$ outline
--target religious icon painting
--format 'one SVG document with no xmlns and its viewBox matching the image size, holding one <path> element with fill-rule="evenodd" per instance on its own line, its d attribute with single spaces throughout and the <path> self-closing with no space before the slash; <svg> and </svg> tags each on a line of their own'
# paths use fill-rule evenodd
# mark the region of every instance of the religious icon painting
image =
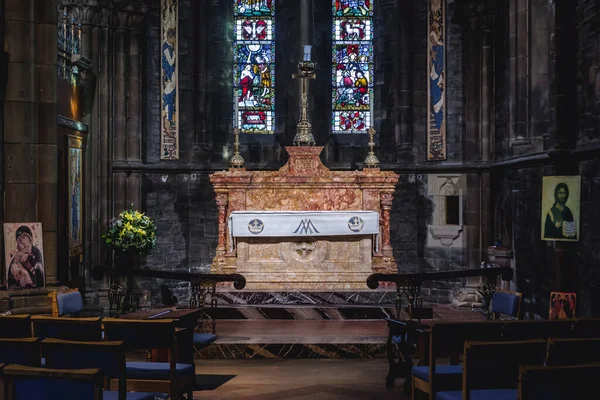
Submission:
<svg viewBox="0 0 600 400">
<path fill-rule="evenodd" d="M 3 227 L 5 251 L 6 279 L 6 284 L 9 289 L 42 288 L 45 287 L 45 267 L 43 255 L 43 238 L 42 223 L 4 223 Z"/>
<path fill-rule="evenodd" d="M 428 104 L 427 135 L 427 159 L 431 161 L 442 160 L 446 160 L 446 120 L 445 105 L 446 101 L 445 80 L 446 79 L 445 68 L 445 0 L 429 0 L 428 15 L 428 47 L 427 58 L 428 62 L 427 66 L 428 70 Z"/>
<path fill-rule="evenodd" d="M 575 318 L 576 302 L 576 294 L 569 292 L 551 292 L 550 296 L 549 311 L 549 320 L 560 319 L 571 319 Z"/>
<path fill-rule="evenodd" d="M 82 156 L 83 148 L 82 138 L 74 135 L 68 135 L 68 159 L 67 163 L 68 183 L 68 230 L 69 256 L 72 257 L 82 254 L 83 250 L 82 239 L 82 218 L 83 214 L 82 201 L 82 190 L 83 160 Z"/>
<path fill-rule="evenodd" d="M 162 35 L 161 58 L 161 151 L 160 160 L 175 160 L 179 159 L 179 122 L 178 69 L 178 46 L 177 42 L 178 32 L 178 0 L 161 0 L 161 29 Z"/>
<path fill-rule="evenodd" d="M 581 176 L 547 176 L 543 178 L 542 192 L 541 217 L 541 236 L 542 240 L 551 241 L 578 241 L 580 236 L 580 206 Z"/>
</svg>

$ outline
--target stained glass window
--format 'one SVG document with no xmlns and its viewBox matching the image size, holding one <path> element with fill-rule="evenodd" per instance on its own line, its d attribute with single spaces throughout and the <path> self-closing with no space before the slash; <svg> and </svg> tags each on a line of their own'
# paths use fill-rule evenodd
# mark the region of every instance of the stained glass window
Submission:
<svg viewBox="0 0 600 400">
<path fill-rule="evenodd" d="M 332 0 L 333 25 L 332 30 L 333 38 L 332 61 L 333 68 L 332 75 L 332 127 L 333 133 L 366 133 L 371 124 L 373 108 L 373 51 L 372 32 L 373 0 Z"/>
<path fill-rule="evenodd" d="M 240 129 L 240 133 L 257 134 L 272 134 L 274 130 L 275 78 L 275 53 L 274 32 L 275 0 L 234 0 L 234 45 L 233 49 L 234 63 L 234 125 Z"/>
</svg>

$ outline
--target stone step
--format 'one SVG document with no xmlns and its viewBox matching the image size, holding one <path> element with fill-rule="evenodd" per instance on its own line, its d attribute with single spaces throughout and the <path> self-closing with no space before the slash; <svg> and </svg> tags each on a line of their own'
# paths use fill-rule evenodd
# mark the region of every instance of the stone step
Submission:
<svg viewBox="0 0 600 400">
<path fill-rule="evenodd" d="M 206 313 L 212 318 L 216 320 L 326 320 L 366 320 L 371 319 L 382 320 L 386 318 L 395 317 L 396 313 L 395 308 L 391 306 L 355 305 L 326 305 L 317 306 L 307 305 L 232 305 L 218 306 L 215 308 L 206 308 Z"/>
<path fill-rule="evenodd" d="M 302 290 L 368 290 L 366 283 L 367 278 L 372 272 L 362 272 L 358 273 L 350 272 L 346 273 L 338 272 L 240 272 L 246 279 L 246 290 L 292 290 L 300 288 Z"/>
</svg>

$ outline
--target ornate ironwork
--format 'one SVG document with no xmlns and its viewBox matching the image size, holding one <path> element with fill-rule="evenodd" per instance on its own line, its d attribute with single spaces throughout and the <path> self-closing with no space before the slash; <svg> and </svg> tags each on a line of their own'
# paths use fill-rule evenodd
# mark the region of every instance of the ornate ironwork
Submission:
<svg viewBox="0 0 600 400">
<path fill-rule="evenodd" d="M 206 313 L 207 296 L 209 299 L 209 304 L 211 309 L 217 308 L 216 291 L 216 283 L 209 281 L 194 281 L 191 283 L 192 289 L 192 293 L 190 299 L 190 308 L 197 308 L 203 310 L 197 324 L 196 331 L 216 333 L 216 320 Z"/>
<path fill-rule="evenodd" d="M 110 279 L 108 295 L 109 305 L 109 315 L 112 317 L 118 317 L 122 311 L 121 308 L 121 302 L 123 297 L 123 293 L 120 284 L 120 280 L 115 270 L 113 268 L 110 272 Z"/>
<path fill-rule="evenodd" d="M 483 286 L 482 295 L 483 297 L 486 316 L 488 320 L 491 320 L 493 316 L 491 310 L 491 302 L 493 295 L 496 290 L 496 280 L 488 278 L 487 282 Z"/>
</svg>

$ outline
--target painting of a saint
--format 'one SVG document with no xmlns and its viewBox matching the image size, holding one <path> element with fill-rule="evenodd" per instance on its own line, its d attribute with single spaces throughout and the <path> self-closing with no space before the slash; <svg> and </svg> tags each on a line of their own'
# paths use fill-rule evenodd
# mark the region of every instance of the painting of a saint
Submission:
<svg viewBox="0 0 600 400">
<path fill-rule="evenodd" d="M 549 320 L 558 319 L 571 319 L 575 318 L 576 298 L 576 294 L 568 292 L 551 292 L 550 298 L 549 313 Z"/>
<path fill-rule="evenodd" d="M 177 41 L 178 15 L 177 0 L 162 0 L 161 15 L 162 20 L 161 25 L 162 36 L 161 61 L 161 159 L 166 160 L 174 160 L 179 158 L 178 143 L 179 145 L 178 134 L 178 58 Z"/>
<path fill-rule="evenodd" d="M 542 240 L 569 241 L 579 241 L 580 194 L 581 180 L 580 176 L 551 176 L 543 178 L 542 197 L 542 209 L 541 224 Z"/>
<path fill-rule="evenodd" d="M 428 160 L 446 160 L 446 129 L 445 106 L 445 37 L 444 4 L 443 0 L 430 0 L 428 16 L 428 119 Z"/>
<path fill-rule="evenodd" d="M 82 142 L 80 138 L 71 136 L 69 138 L 68 168 L 69 218 L 69 247 L 71 256 L 81 253 L 82 249 L 82 157 Z"/>
<path fill-rule="evenodd" d="M 6 281 L 8 289 L 41 288 L 45 287 L 45 273 L 43 253 L 42 227 L 41 223 L 4 223 L 4 230 L 5 251 L 6 271 Z"/>
</svg>

